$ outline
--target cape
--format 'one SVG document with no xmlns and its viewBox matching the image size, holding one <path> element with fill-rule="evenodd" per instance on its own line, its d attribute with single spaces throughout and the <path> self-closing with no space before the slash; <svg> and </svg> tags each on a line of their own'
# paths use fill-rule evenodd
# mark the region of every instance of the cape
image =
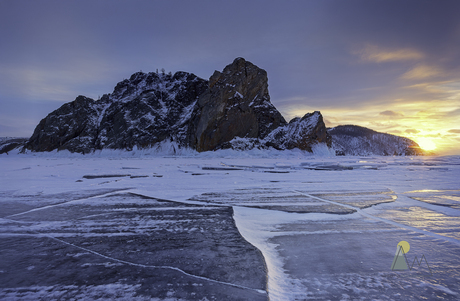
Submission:
<svg viewBox="0 0 460 301">
<path fill-rule="evenodd" d="M 164 73 L 153 72 L 149 73 L 138 72 L 117 84 L 112 93 L 103 95 L 100 99 L 96 100 L 80 95 L 74 101 L 66 103 L 40 121 L 31 137 L 25 143 L 23 149 L 38 152 L 57 150 L 68 150 L 72 152 L 87 153 L 103 149 L 117 149 L 150 148 L 165 142 L 172 143 L 179 148 L 190 148 L 200 152 L 230 148 L 242 150 L 256 148 L 274 148 L 280 150 L 296 148 L 311 152 L 313 146 L 322 143 L 337 150 L 338 154 L 417 154 L 418 144 L 406 138 L 393 136 L 393 140 L 377 139 L 370 139 L 365 132 L 366 140 L 359 143 L 355 142 L 357 133 L 339 127 L 328 130 L 319 111 L 305 114 L 302 118 L 294 118 L 288 123 L 270 101 L 267 72 L 242 58 L 236 58 L 233 62 L 224 68 L 222 72 L 215 71 L 208 81 L 188 72 Z M 366 147 L 377 143 L 377 147 Z"/>
</svg>

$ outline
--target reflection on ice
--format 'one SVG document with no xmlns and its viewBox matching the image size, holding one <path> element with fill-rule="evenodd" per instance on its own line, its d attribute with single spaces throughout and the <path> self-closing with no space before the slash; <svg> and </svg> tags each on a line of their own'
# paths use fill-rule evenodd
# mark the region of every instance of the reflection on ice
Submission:
<svg viewBox="0 0 460 301">
<path fill-rule="evenodd" d="M 234 218 L 242 236 L 262 251 L 268 266 L 268 289 L 271 300 L 335 299 L 339 300 L 366 299 L 383 299 L 418 300 L 419 296 L 443 297 L 448 300 L 455 300 L 459 295 L 460 263 L 457 259 L 460 251 L 458 246 L 386 223 L 362 217 L 357 213 L 345 215 L 317 214 L 313 213 L 303 214 L 289 213 L 240 207 L 234 207 Z M 410 241 L 412 247 L 407 257 L 411 262 L 417 257 L 425 256 L 430 264 L 431 271 L 423 265 L 414 267 L 412 271 L 396 272 L 390 269 L 394 254 L 395 247 L 402 239 Z"/>
<path fill-rule="evenodd" d="M 389 209 L 378 214 L 377 216 L 393 220 L 393 221 L 427 231 L 453 238 L 458 239 L 460 244 L 460 218 L 457 216 L 448 216 L 442 213 L 420 207 L 412 206 L 410 207 Z"/>
<path fill-rule="evenodd" d="M 417 191 L 412 191 L 405 193 L 410 197 L 416 200 L 427 203 L 440 206 L 451 207 L 449 208 L 460 210 L 460 190 L 415 190 Z"/>
</svg>

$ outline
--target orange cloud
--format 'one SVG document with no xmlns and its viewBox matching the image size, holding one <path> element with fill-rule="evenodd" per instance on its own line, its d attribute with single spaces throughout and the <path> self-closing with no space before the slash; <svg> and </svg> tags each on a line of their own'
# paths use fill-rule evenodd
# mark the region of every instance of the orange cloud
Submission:
<svg viewBox="0 0 460 301">
<path fill-rule="evenodd" d="M 408 48 L 399 49 L 395 50 L 386 49 L 373 45 L 368 45 L 360 51 L 356 52 L 356 54 L 359 54 L 363 60 L 367 61 L 376 62 L 381 63 L 379 62 L 384 62 L 412 60 L 416 60 L 424 58 L 424 54 L 416 50 Z"/>
<path fill-rule="evenodd" d="M 411 134 L 416 134 L 420 133 L 420 131 L 415 129 L 406 129 L 405 132 Z"/>
<path fill-rule="evenodd" d="M 384 116 L 397 117 L 401 117 L 405 115 L 402 113 L 389 110 L 385 110 L 387 111 L 380 112 L 379 115 Z"/>
<path fill-rule="evenodd" d="M 416 67 L 405 73 L 401 76 L 401 78 L 406 79 L 424 79 L 434 77 L 442 74 L 442 70 L 441 70 L 437 67 L 424 65 L 420 65 Z"/>
</svg>

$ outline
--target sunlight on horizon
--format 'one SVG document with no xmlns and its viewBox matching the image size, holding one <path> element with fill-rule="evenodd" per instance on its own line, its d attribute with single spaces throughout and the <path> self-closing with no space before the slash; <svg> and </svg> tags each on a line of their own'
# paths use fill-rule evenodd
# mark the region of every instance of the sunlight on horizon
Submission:
<svg viewBox="0 0 460 301">
<path fill-rule="evenodd" d="M 436 143 L 430 138 L 424 137 L 417 137 L 419 138 L 414 138 L 414 139 L 420 147 L 424 150 L 431 151 L 436 149 L 437 147 Z"/>
</svg>

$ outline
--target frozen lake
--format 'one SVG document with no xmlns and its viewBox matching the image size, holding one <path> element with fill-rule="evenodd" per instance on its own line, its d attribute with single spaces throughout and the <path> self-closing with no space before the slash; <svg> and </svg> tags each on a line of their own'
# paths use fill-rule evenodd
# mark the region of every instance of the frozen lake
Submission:
<svg viewBox="0 0 460 301">
<path fill-rule="evenodd" d="M 294 152 L 243 155 L 232 152 L 220 152 L 183 157 L 94 155 L 0 155 L 0 300 L 96 299 L 155 300 L 364 300 L 460 300 L 460 157 L 323 157 Z M 406 241 L 411 245 L 405 259 L 411 269 L 396 271 L 391 269 L 399 241 Z"/>
</svg>

